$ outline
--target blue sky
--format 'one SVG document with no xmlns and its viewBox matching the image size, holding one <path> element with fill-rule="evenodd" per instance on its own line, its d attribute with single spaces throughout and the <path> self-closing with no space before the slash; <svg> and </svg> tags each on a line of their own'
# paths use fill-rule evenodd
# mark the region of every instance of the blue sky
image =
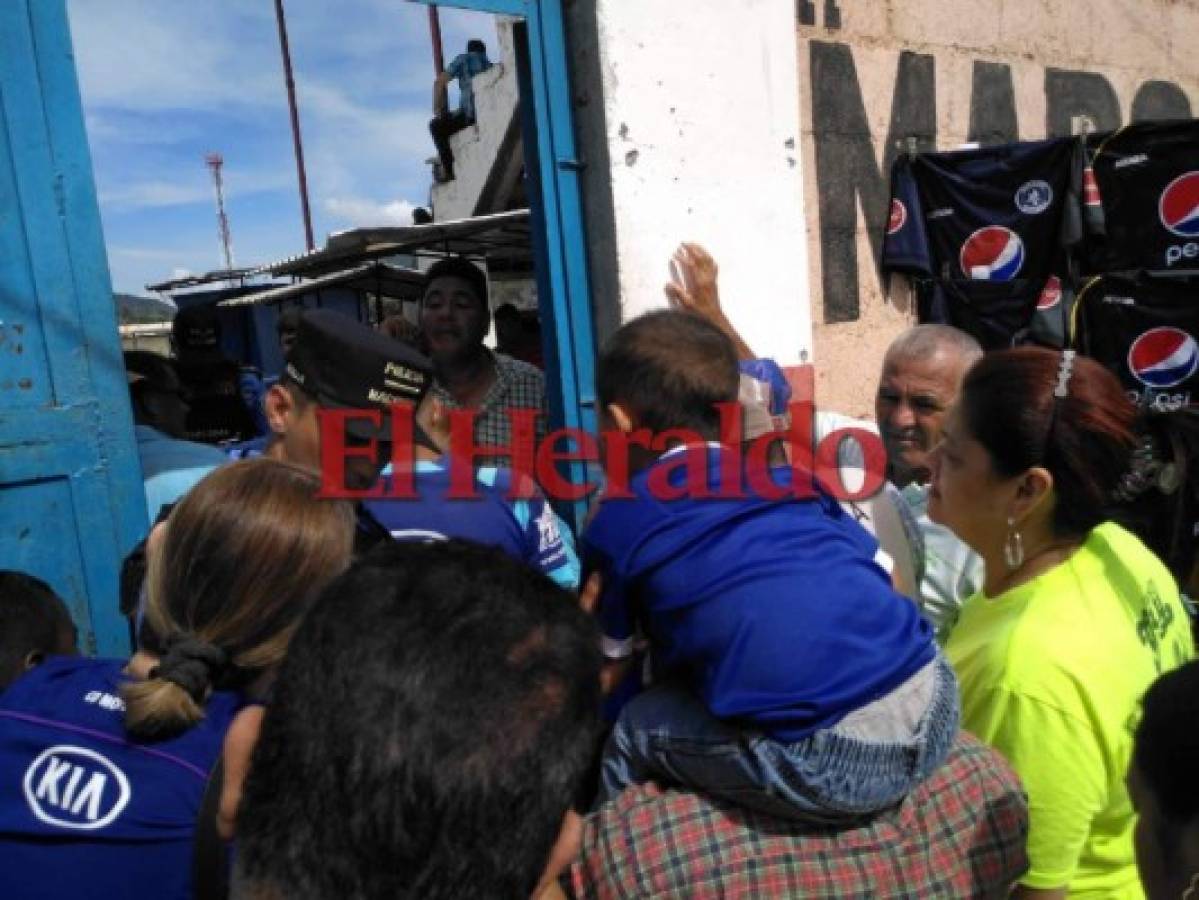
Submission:
<svg viewBox="0 0 1199 900">
<path fill-rule="evenodd" d="M 223 154 L 226 201 L 236 265 L 261 264 L 305 250 L 273 0 L 68 0 L 74 47 L 114 290 L 144 295 L 144 284 L 187 272 L 205 272 L 222 266 L 211 179 L 203 157 L 212 150 Z M 399 0 L 285 0 L 289 39 L 299 104 L 315 237 L 319 246 L 328 233 L 360 225 L 409 224 L 411 207 L 427 201 L 429 176 L 432 63 L 426 7 Z M 447 62 L 472 37 L 481 37 L 495 54 L 495 28 L 490 16 L 442 9 L 441 16 Z"/>
</svg>

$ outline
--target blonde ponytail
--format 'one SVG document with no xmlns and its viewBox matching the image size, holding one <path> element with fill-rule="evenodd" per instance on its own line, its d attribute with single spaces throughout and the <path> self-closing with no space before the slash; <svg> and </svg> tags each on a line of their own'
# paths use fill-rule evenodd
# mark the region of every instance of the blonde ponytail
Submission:
<svg viewBox="0 0 1199 900">
<path fill-rule="evenodd" d="M 155 739 L 175 735 L 197 724 L 204 716 L 203 710 L 181 686 L 162 678 L 152 678 L 146 681 L 132 682 L 123 686 L 120 693 L 126 705 L 125 720 L 126 730 L 133 736 L 144 739 Z"/>
<path fill-rule="evenodd" d="M 166 639 L 163 654 L 157 666 L 150 671 L 148 681 L 126 685 L 121 692 L 126 704 L 126 728 L 133 735 L 144 738 L 163 738 L 179 733 L 194 725 L 204 717 L 203 706 L 214 685 L 223 682 L 231 673 L 229 656 L 224 650 L 197 637 L 183 632 L 175 632 Z"/>
<path fill-rule="evenodd" d="M 148 599 L 142 633 L 143 649 L 160 657 L 146 681 L 123 686 L 126 730 L 137 739 L 162 739 L 185 731 L 202 720 L 207 699 L 214 690 L 240 690 L 280 662 L 301 619 L 322 588 L 349 565 L 356 522 L 352 505 L 319 498 L 320 476 L 308 470 L 265 458 L 229 464 L 214 471 L 194 487 L 171 513 L 159 544 L 151 549 L 147 576 Z"/>
</svg>

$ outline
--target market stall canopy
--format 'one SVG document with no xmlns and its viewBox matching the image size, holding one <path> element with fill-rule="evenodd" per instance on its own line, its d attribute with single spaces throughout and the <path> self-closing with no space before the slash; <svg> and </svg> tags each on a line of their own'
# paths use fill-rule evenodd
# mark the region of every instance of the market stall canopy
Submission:
<svg viewBox="0 0 1199 900">
<path fill-rule="evenodd" d="M 328 288 L 344 288 L 374 294 L 380 297 L 394 298 L 404 301 L 418 301 L 423 294 L 424 276 L 419 271 L 376 261 L 245 296 L 227 299 L 217 305 L 224 307 L 231 307 L 279 302 L 312 294 Z"/>
<path fill-rule="evenodd" d="M 528 265 L 532 258 L 529 211 L 524 209 L 478 217 L 420 225 L 362 228 L 331 234 L 323 249 L 268 265 L 256 271 L 263 274 L 312 278 L 336 272 L 342 272 L 365 261 L 402 254 L 435 257 L 457 255 L 486 260 L 489 266 L 504 267 Z"/>
<path fill-rule="evenodd" d="M 212 284 L 219 282 L 240 282 L 244 284 L 245 280 L 263 273 L 264 269 L 260 267 L 219 270 L 198 275 L 188 275 L 178 278 L 154 284 L 149 284 L 145 286 L 147 290 L 169 295 L 175 292 Z"/>
</svg>

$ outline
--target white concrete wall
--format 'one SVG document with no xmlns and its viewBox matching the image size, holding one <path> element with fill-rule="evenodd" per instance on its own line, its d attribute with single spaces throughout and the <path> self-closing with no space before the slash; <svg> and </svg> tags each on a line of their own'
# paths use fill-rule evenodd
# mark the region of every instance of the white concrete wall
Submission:
<svg viewBox="0 0 1199 900">
<path fill-rule="evenodd" d="M 436 221 L 455 220 L 472 216 L 517 105 L 519 95 L 512 20 L 501 18 L 496 23 L 498 46 L 492 67 L 472 79 L 476 109 L 476 124 L 451 137 L 451 145 L 455 159 L 455 181 L 433 185 L 432 194 L 433 213 Z"/>
<path fill-rule="evenodd" d="M 808 255 L 800 151 L 799 92 L 794 0 L 594 0 L 587 10 L 571 12 L 569 24 L 576 69 L 574 84 L 582 154 L 588 166 L 584 184 L 593 268 L 598 276 L 597 304 L 618 304 L 618 310 L 597 310 L 598 321 L 624 320 L 665 304 L 663 286 L 669 276 L 669 258 L 680 240 L 700 241 L 717 257 L 726 309 L 755 351 L 788 366 L 809 361 L 812 343 Z M 612 261 L 600 257 L 614 253 L 615 285 L 611 284 Z"/>
</svg>

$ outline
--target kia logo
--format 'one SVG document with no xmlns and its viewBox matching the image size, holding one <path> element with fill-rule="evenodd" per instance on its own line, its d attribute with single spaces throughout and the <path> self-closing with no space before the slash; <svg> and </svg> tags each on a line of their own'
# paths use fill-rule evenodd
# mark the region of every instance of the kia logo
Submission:
<svg viewBox="0 0 1199 900">
<path fill-rule="evenodd" d="M 23 785 L 26 801 L 36 818 L 46 824 L 74 830 L 97 830 L 111 824 L 125 808 L 131 798 L 131 789 L 126 775 L 105 757 L 89 749 L 60 744 L 43 751 L 26 770 Z"/>
</svg>

